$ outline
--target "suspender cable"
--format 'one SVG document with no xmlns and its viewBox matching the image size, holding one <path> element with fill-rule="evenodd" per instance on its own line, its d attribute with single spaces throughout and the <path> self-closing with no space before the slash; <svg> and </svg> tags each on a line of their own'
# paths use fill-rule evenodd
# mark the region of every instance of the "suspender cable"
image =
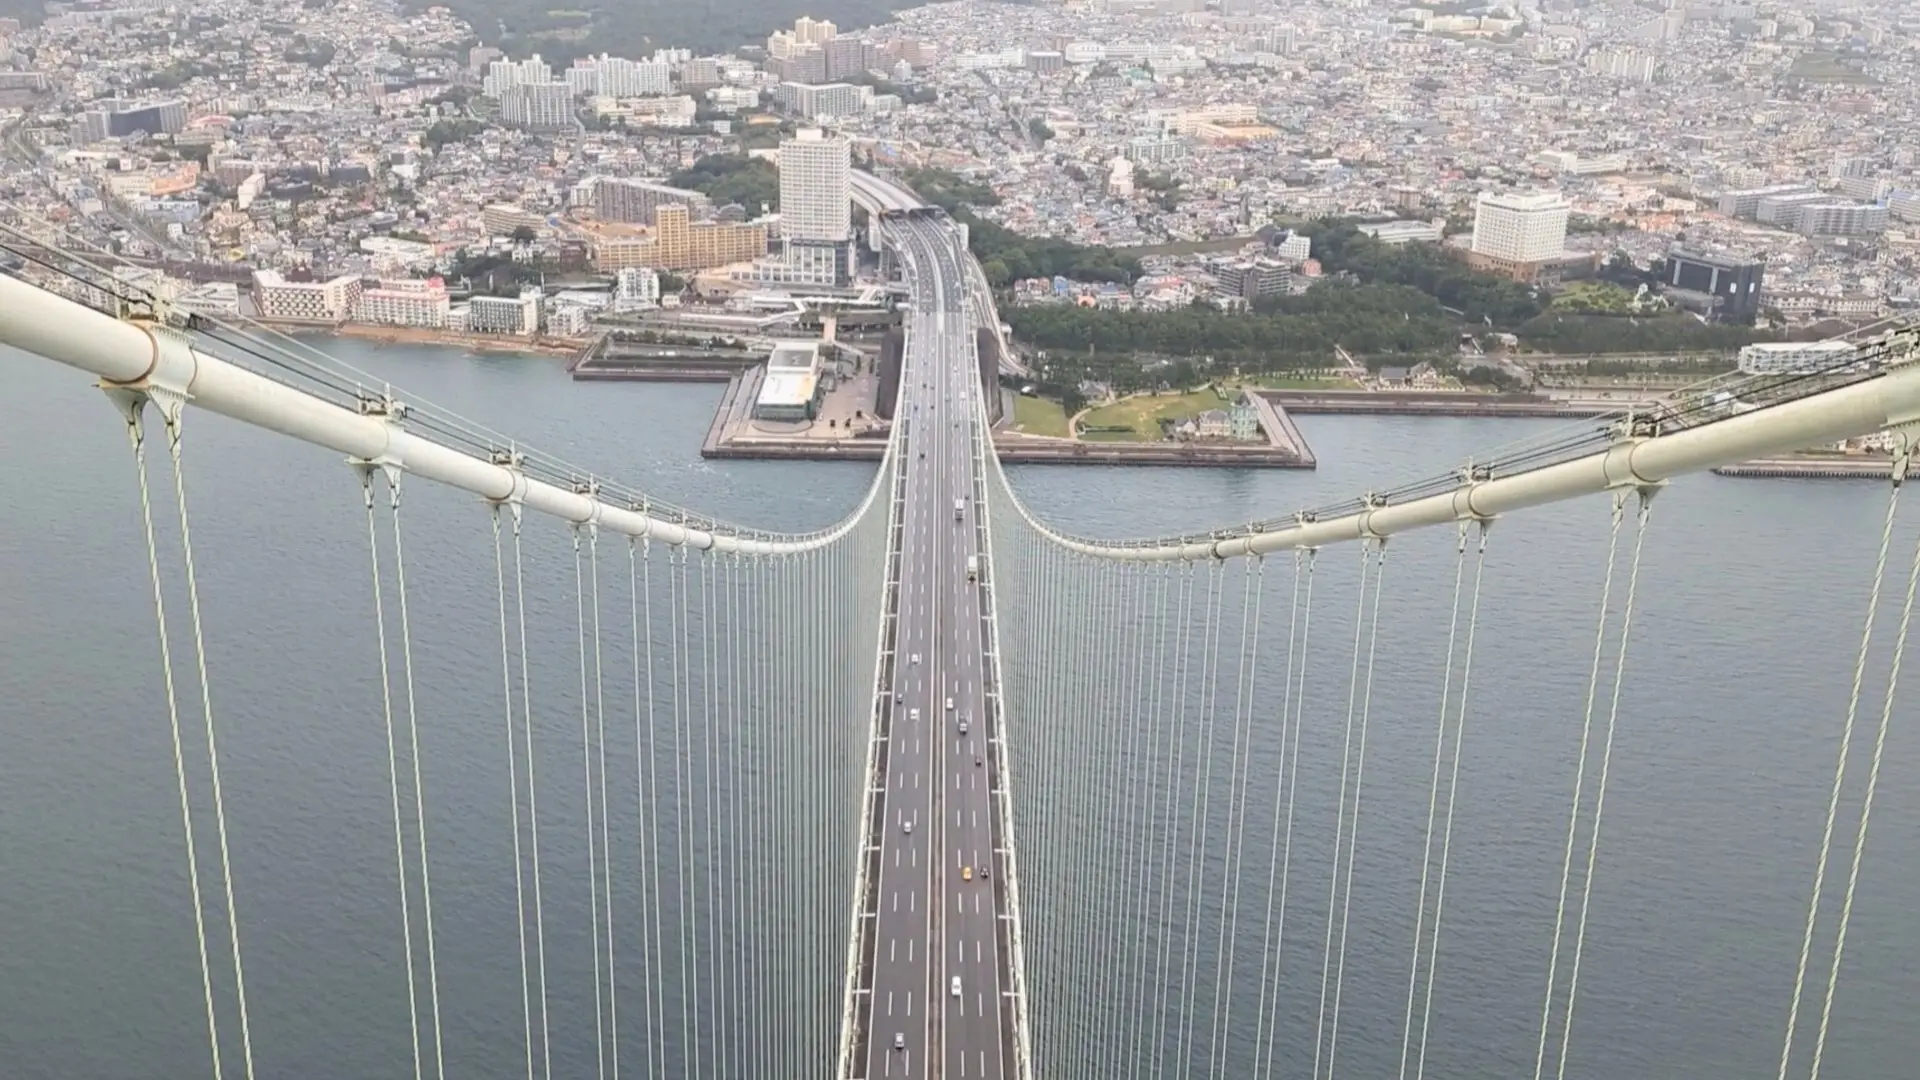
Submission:
<svg viewBox="0 0 1920 1080">
<path fill-rule="evenodd" d="M 1296 751 L 1301 711 L 1293 706 L 1296 669 L 1303 688 L 1307 634 L 1310 624 L 1314 549 L 1294 552 L 1289 622 L 1288 657 L 1283 687 L 1279 738 L 1280 758 L 1276 767 L 1274 807 L 1271 829 L 1266 913 L 1262 950 L 1261 994 L 1256 1025 L 1254 1056 L 1249 1080 L 1262 1080 L 1261 1063 L 1265 1059 L 1268 1077 L 1272 1073 L 1273 1039 L 1277 1026 L 1268 1004 L 1269 986 L 1273 986 L 1273 1009 L 1278 1009 L 1278 982 L 1284 938 L 1284 914 L 1292 832 L 1293 786 L 1286 777 L 1290 768 L 1297 774 L 1297 753 L 1289 752 L 1288 741 L 1291 729 Z M 1275 896 L 1280 902 L 1276 933 Z M 1287 845 L 1284 860 L 1281 845 L 1283 834 Z M 1287 812 L 1284 833 L 1282 827 L 1282 808 Z M 1303 593 L 1303 564 L 1306 573 Z"/>
<path fill-rule="evenodd" d="M 136 397 L 122 403 L 136 472 L 155 613 L 163 679 L 187 859 L 189 889 L 193 906 L 196 945 L 201 974 L 213 1080 L 221 1080 L 224 1072 L 217 1013 L 213 999 L 206 916 L 185 761 L 178 695 L 160 568 L 145 450 L 144 423 L 145 398 Z"/>
<path fill-rule="evenodd" d="M 519 755 L 516 745 L 516 733 L 507 612 L 500 504 L 489 506 L 496 567 L 496 582 L 507 742 L 512 823 L 512 847 L 515 875 L 516 920 L 523 1012 L 523 1039 L 527 1080 L 533 1080 L 532 1000 L 526 927 L 527 905 L 521 830 L 521 810 L 519 792 Z"/>
<path fill-rule="evenodd" d="M 409 899 L 408 871 L 403 832 L 389 655 L 372 477 L 374 470 L 370 465 L 360 471 L 366 515 L 380 680 L 380 687 L 389 771 L 393 831 L 402 923 L 411 1047 L 415 1080 L 421 1080 L 423 1073 L 416 982 L 416 964 Z"/>
<path fill-rule="evenodd" d="M 593 643 L 593 737 L 594 759 L 589 770 L 597 785 L 601 891 L 597 901 L 603 908 L 607 1007 L 607 1027 L 608 1063 L 612 1077 L 619 1080 L 619 1047 L 615 942 L 610 824 L 611 812 L 607 780 L 605 667 L 602 628 L 600 569 L 597 526 L 588 524 L 587 531 Z M 588 797 L 590 806 L 596 793 L 590 787 Z M 588 836 L 590 856 L 594 837 Z M 596 964 L 600 943 L 596 942 Z"/>
<path fill-rule="evenodd" d="M 1583 808 L 1586 771 L 1591 742 L 1594 710 L 1597 703 L 1600 677 L 1621 528 L 1624 521 L 1627 491 L 1617 489 L 1612 500 L 1608 545 L 1582 729 L 1567 839 L 1563 859 L 1563 868 L 1554 924 L 1554 938 L 1549 957 L 1547 986 L 1544 998 L 1534 1080 L 1542 1080 L 1565 921 L 1567 896 L 1570 889 L 1576 838 Z"/>
<path fill-rule="evenodd" d="M 1374 546 L 1369 542 L 1360 546 L 1360 572 L 1354 623 L 1349 693 L 1342 753 L 1342 770 L 1339 788 L 1323 958 L 1323 965 L 1315 1043 L 1313 1077 L 1318 1080 L 1322 1058 L 1326 1049 L 1325 1032 L 1328 1021 L 1328 1005 L 1335 976 L 1334 946 L 1342 880 L 1343 853 L 1342 845 L 1348 826 L 1348 793 L 1353 784 L 1353 754 L 1355 743 L 1355 721 L 1359 712 L 1362 645 L 1366 635 L 1369 570 L 1373 564 Z M 1344 936 L 1342 932 L 1341 939 L 1344 952 Z"/>
<path fill-rule="evenodd" d="M 717 799 L 714 770 L 716 728 L 714 675 L 717 632 L 714 615 L 716 560 L 709 552 L 701 552 L 697 577 L 699 584 L 699 706 L 692 716 L 699 723 L 700 760 L 690 762 L 690 769 L 699 769 L 701 794 L 695 852 L 700 856 L 694 879 L 695 893 L 699 899 L 692 913 L 694 954 L 700 964 L 702 976 L 689 990 L 696 993 L 697 1026 L 702 1057 L 708 1061 L 704 1072 L 696 1066 L 695 1075 L 720 1075 L 723 1070 L 720 998 L 712 972 L 716 969 L 720 948 L 716 919 L 715 869 L 717 858 L 714 840 Z"/>
<path fill-rule="evenodd" d="M 1830 861 L 1837 814 L 1853 745 L 1865 673 L 1880 602 L 1908 461 L 1907 455 L 1897 455 L 1853 674 L 1836 765 L 1824 826 L 1786 1026 L 1778 1074 L 1779 1080 L 1786 1079 L 1792 1054 L 1811 950 Z"/>
<path fill-rule="evenodd" d="M 1631 555 L 1628 583 L 1622 615 L 1609 710 L 1605 730 L 1592 826 L 1588 846 L 1580 909 L 1575 936 L 1566 1013 L 1562 1032 L 1557 1076 L 1565 1080 L 1571 1024 L 1573 1018 L 1585 941 L 1596 862 L 1625 672 L 1645 537 L 1648 531 L 1653 488 L 1640 490 L 1635 541 Z"/>
<path fill-rule="evenodd" d="M 726 695 L 721 718 L 727 736 L 726 753 L 737 780 L 730 785 L 722 836 L 726 855 L 723 871 L 724 904 L 721 915 L 728 934 L 727 964 L 721 969 L 722 979 L 729 985 L 727 1034 L 729 1047 L 729 1073 L 736 1078 L 746 1075 L 746 1027 L 742 1006 L 745 1000 L 742 960 L 745 954 L 744 928 L 739 881 L 741 862 L 739 819 L 745 788 L 753 782 L 750 765 L 754 760 L 742 744 L 743 694 L 742 646 L 743 628 L 739 584 L 742 558 L 735 554 L 725 557 L 727 649 Z"/>
<path fill-rule="evenodd" d="M 544 893 L 541 865 L 533 732 L 532 704 L 522 530 L 522 516 L 518 504 L 512 504 L 513 524 L 512 536 L 515 567 L 514 573 L 522 701 L 522 735 L 526 757 L 529 836 L 532 853 L 535 940 L 538 963 L 542 1068 L 542 1075 L 548 1080 L 552 1077 L 550 1018 L 544 926 Z"/>
<path fill-rule="evenodd" d="M 669 763 L 675 772 L 676 868 L 676 918 L 680 958 L 677 987 L 681 1008 L 680 1068 L 698 1076 L 693 1007 L 693 963 L 688 938 L 693 900 L 691 896 L 692 875 L 688 866 L 690 839 L 687 819 L 690 808 L 690 777 L 686 768 L 689 757 L 687 719 L 688 668 L 686 643 L 689 632 L 685 549 L 668 552 L 670 601 L 674 622 L 670 637 L 672 650 L 673 680 L 672 708 L 675 736 L 673 760 Z"/>
<path fill-rule="evenodd" d="M 1183 713 L 1185 677 L 1190 657 L 1195 566 L 1189 562 L 1182 577 L 1179 643 L 1173 654 L 1174 667 L 1167 704 L 1169 714 L 1173 719 L 1169 741 L 1172 751 L 1168 756 L 1162 819 L 1164 831 L 1159 870 L 1162 881 L 1159 918 L 1165 919 L 1173 903 L 1172 867 L 1179 822 L 1176 795 L 1184 757 L 1184 725 L 1176 721 Z M 1157 996 L 1152 1016 L 1154 1065 L 1150 1075 L 1163 1078 L 1168 1019 L 1167 986 L 1172 934 L 1164 931 L 1159 936 L 1160 944 L 1155 985 Z"/>
<path fill-rule="evenodd" d="M 416 836 L 419 856 L 429 995 L 429 1005 L 433 1031 L 436 1076 L 445 1079 L 444 1047 L 437 977 L 437 950 L 433 918 L 433 898 L 429 868 L 424 786 L 422 774 L 418 716 L 403 536 L 400 519 L 401 499 L 399 472 L 388 473 L 397 600 L 414 796 Z"/>
<path fill-rule="evenodd" d="M 1429 937 L 1427 972 L 1419 1040 L 1416 1080 L 1424 1077 L 1437 967 L 1437 954 L 1442 922 L 1455 815 L 1460 763 L 1464 744 L 1465 728 L 1483 582 L 1487 537 L 1491 522 L 1483 521 L 1478 524 L 1479 537 L 1475 563 L 1474 582 L 1462 668 L 1439 867 L 1431 932 Z"/>
<path fill-rule="evenodd" d="M 184 480 L 181 425 L 178 414 L 166 411 L 164 415 L 168 436 L 169 455 L 179 523 L 189 611 L 207 743 L 216 830 L 229 933 L 229 943 L 234 967 L 245 1076 L 252 1080 L 254 1069 L 249 1010 L 239 936 L 239 919 L 234 896 L 228 832 L 203 629 Z"/>
<path fill-rule="evenodd" d="M 1261 616 L 1264 587 L 1264 556 L 1256 556 L 1247 572 L 1246 594 L 1242 601 L 1242 635 L 1245 640 L 1236 684 L 1234 745 L 1229 776 L 1229 855 L 1222 901 L 1221 919 L 1224 925 L 1216 955 L 1215 1009 L 1219 1020 L 1212 1033 L 1209 1060 L 1209 1078 L 1219 1077 L 1227 1066 L 1225 1041 L 1231 1030 L 1232 1007 L 1245 827 L 1245 803 L 1250 776 L 1252 734 L 1250 727 L 1256 694 L 1254 679 L 1258 672 Z"/>
<path fill-rule="evenodd" d="M 1131 959 L 1121 976 L 1126 979 L 1124 1005 L 1130 1051 L 1122 1063 L 1126 1077 L 1137 1080 L 1151 1051 L 1142 1036 L 1149 1028 L 1147 1015 L 1149 943 L 1157 936 L 1148 934 L 1155 913 L 1149 905 L 1158 871 L 1148 855 L 1155 845 L 1152 774 L 1164 751 L 1164 735 L 1169 716 L 1161 704 L 1164 682 L 1169 581 L 1174 569 L 1169 565 L 1143 575 L 1156 583 L 1152 634 L 1141 633 L 1137 657 L 1140 666 L 1139 695 L 1145 748 L 1129 791 L 1130 817 L 1138 803 L 1136 824 L 1129 829 L 1129 851 L 1134 863 L 1130 910 Z"/>
<path fill-rule="evenodd" d="M 1191 1074 L 1194 1029 L 1197 1021 L 1198 996 L 1190 991 L 1198 975 L 1201 928 L 1199 921 L 1206 876 L 1201 852 L 1212 832 L 1206 819 L 1210 803 L 1219 643 L 1222 628 L 1221 603 L 1225 573 L 1222 562 L 1208 562 L 1207 608 L 1202 630 L 1200 684 L 1196 693 L 1190 689 L 1191 707 L 1198 713 L 1193 779 L 1189 801 L 1189 828 L 1181 983 L 1183 990 L 1180 1012 L 1178 1074 L 1183 1080 Z"/>
<path fill-rule="evenodd" d="M 1449 723 L 1452 685 L 1466 568 L 1468 536 L 1467 523 L 1463 521 L 1458 528 L 1455 574 L 1446 643 L 1438 723 L 1436 733 L 1419 889 L 1416 904 L 1415 934 L 1410 964 L 1403 1035 L 1398 1074 L 1401 1080 L 1405 1080 L 1412 1046 L 1413 1021 L 1422 950 L 1426 933 L 1425 920 L 1433 851 L 1435 826 L 1438 815 L 1440 783 Z"/>
<path fill-rule="evenodd" d="M 1808 1080 L 1818 1080 L 1829 1033 L 1839 973 L 1843 959 L 1865 850 L 1870 820 L 1878 787 L 1900 674 L 1910 635 L 1917 592 L 1920 588 L 1920 544 L 1916 547 L 1910 570 L 1889 670 L 1882 710 L 1875 737 L 1837 930 L 1834 950 L 1829 969 L 1820 1021 Z M 1904 475 L 1906 458 L 1902 454 L 1899 472 Z"/>
<path fill-rule="evenodd" d="M 627 538 L 629 562 L 629 612 L 634 703 L 636 821 L 635 846 L 640 923 L 642 1012 L 645 1031 L 643 1069 L 648 1076 L 661 1076 L 664 1066 L 656 1065 L 658 1030 L 657 1004 L 661 980 L 655 975 L 652 929 L 658 918 L 657 868 L 657 815 L 651 801 L 658 797 L 650 765 L 653 753 L 652 710 L 652 650 L 649 541 Z M 645 588 L 648 632 L 644 638 L 640 631 L 643 588 Z M 644 560 L 649 562 L 644 585 L 640 564 Z"/>
<path fill-rule="evenodd" d="M 1375 565 L 1372 610 L 1369 618 L 1366 668 L 1353 785 L 1353 799 L 1348 831 L 1348 847 L 1345 870 L 1332 1013 L 1327 1052 L 1328 1078 L 1332 1080 L 1339 1033 L 1354 871 L 1357 858 L 1357 843 L 1370 725 L 1371 707 L 1376 669 L 1376 656 L 1387 546 L 1383 539 L 1374 541 Z"/>
<path fill-rule="evenodd" d="M 582 531 L 592 526 L 575 524 L 571 529 L 576 599 L 576 612 L 584 798 L 591 926 L 588 938 L 593 950 L 593 962 L 597 1075 L 603 1080 L 606 1076 L 605 996 L 600 938 L 600 890 L 598 856 L 596 844 L 593 760 L 593 712 L 596 699 L 589 682 L 589 653 L 586 635 L 587 580 L 584 573 Z"/>
</svg>

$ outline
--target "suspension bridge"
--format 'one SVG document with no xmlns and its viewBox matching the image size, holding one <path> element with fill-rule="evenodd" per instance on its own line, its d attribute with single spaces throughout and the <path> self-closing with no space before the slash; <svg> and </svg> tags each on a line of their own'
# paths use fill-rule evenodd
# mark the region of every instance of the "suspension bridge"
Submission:
<svg viewBox="0 0 1920 1080">
<path fill-rule="evenodd" d="M 368 622 L 371 689 L 394 919 L 375 934 L 396 955 L 405 1047 L 379 1074 L 580 1076 L 1039 1078 L 1427 1074 L 1448 932 L 1462 765 L 1487 680 L 1535 678 L 1478 657 L 1489 549 L 1526 542 L 1527 510 L 1583 497 L 1601 501 L 1592 638 L 1573 716 L 1573 792 L 1561 819 L 1536 823 L 1558 870 L 1537 970 L 1509 973 L 1533 1001 L 1506 1065 L 1536 1078 L 1567 1076 L 1611 786 L 1647 541 L 1670 479 L 1718 465 L 1888 431 L 1904 477 L 1920 410 L 1913 332 L 1888 333 L 1822 371 L 1715 380 L 1662 405 L 1530 440 L 1405 486 L 1221 529 L 1126 541 L 1068 535 L 1025 505 L 992 454 L 973 331 L 999 322 L 956 225 L 887 182 L 857 184 L 908 299 L 901 395 L 886 456 L 856 509 L 837 525 L 802 533 L 739 528 L 557 458 L 256 326 L 174 315 L 152 297 L 121 298 L 108 314 L 0 275 L 0 343 L 92 375 L 116 410 L 133 464 L 159 673 L 150 720 L 166 727 L 207 1072 L 250 1077 L 288 1070 L 249 988 L 270 920 L 232 856 L 248 827 L 224 789 L 220 750 L 234 721 L 208 648 L 207 560 L 194 561 L 196 410 L 343 455 L 357 496 L 340 507 L 357 522 Z M 1848 690 L 1830 718 L 1839 745 L 1796 953 L 1782 965 L 1778 1020 L 1761 1037 L 1784 1079 L 1823 1069 L 1920 570 L 1889 582 L 1901 485 L 1891 482 L 1882 532 L 1860 540 L 1874 566 Z M 490 871 L 511 883 L 511 919 L 488 945 L 519 975 L 506 1014 L 474 1018 L 453 1007 L 443 868 L 466 857 L 435 847 L 431 714 L 447 670 L 424 645 L 422 577 L 446 587 L 448 573 L 487 595 L 482 669 L 505 855 Z M 1433 672 L 1381 652 L 1406 575 L 1399 552 L 1425 534 L 1441 541 L 1422 565 L 1442 569 Z M 1353 924 L 1362 832 L 1412 837 L 1399 938 L 1365 941 Z M 1407 681 L 1422 683 L 1426 749 L 1408 800 L 1380 791 L 1381 703 Z M 412 507 L 448 491 L 477 539 L 452 569 L 414 554 L 432 536 Z M 45 276 L 93 273 L 38 246 L 27 253 Z M 1412 813 L 1379 821 L 1378 801 Z"/>
</svg>

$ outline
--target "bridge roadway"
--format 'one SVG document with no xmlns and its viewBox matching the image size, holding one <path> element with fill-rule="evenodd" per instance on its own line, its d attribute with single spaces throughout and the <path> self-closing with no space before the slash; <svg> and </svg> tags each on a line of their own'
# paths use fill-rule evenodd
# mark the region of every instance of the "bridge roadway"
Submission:
<svg viewBox="0 0 1920 1080">
<path fill-rule="evenodd" d="M 879 847 L 867 1017 L 865 1079 L 923 1077 L 1000 1080 L 1016 1074 L 1010 928 L 1004 919 L 1002 830 L 992 793 L 1002 747 L 989 710 L 990 667 L 980 584 L 968 581 L 967 558 L 984 555 L 978 499 L 984 490 L 974 451 L 980 387 L 961 255 L 949 222 L 927 217 L 894 225 L 910 290 L 909 331 L 898 418 L 905 422 L 905 469 L 893 660 L 892 712 L 880 758 L 885 789 L 871 842 Z"/>
</svg>

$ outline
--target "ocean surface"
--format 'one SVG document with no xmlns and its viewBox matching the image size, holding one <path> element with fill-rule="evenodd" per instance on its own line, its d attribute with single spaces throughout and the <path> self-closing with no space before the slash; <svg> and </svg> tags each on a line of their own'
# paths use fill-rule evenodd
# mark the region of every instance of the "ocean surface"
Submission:
<svg viewBox="0 0 1920 1080">
<path fill-rule="evenodd" d="M 1679 480 L 1655 499 L 1635 617 L 1566 1075 L 1599 1079 L 1775 1076 L 1887 495 L 1879 483 L 1727 480 Z M 148 1078 L 207 1075 L 206 1033 L 135 478 L 121 422 L 84 375 L 0 348 L 0 899 L 0 1077 Z M 259 1075 L 357 1079 L 405 1075 L 411 1063 L 359 480 L 337 455 L 197 413 L 189 418 L 188 480 Z M 1532 1074 L 1607 545 L 1607 504 L 1589 500 L 1519 515 L 1491 532 L 1427 1075 L 1455 1080 Z M 523 1076 L 505 770 L 498 749 L 498 642 L 488 516 L 469 495 L 409 487 L 409 553 L 449 1076 Z M 862 498 L 871 465 L 702 461 L 697 453 L 719 386 L 570 383 L 556 362 L 338 340 L 328 349 L 404 389 L 660 498 L 753 526 L 802 530 L 835 522 Z M 1398 1062 L 1454 563 L 1453 535 L 1439 532 L 1394 540 L 1386 576 L 1337 1072 L 1390 1076 Z M 1012 470 L 1017 494 L 1064 531 L 1115 538 L 1261 520 L 1445 471 L 1474 453 L 1565 426 L 1535 421 L 1306 417 L 1300 423 L 1322 465 L 1317 472 L 1039 467 Z M 1911 675 L 1893 713 L 1822 1071 L 1829 1078 L 1907 1077 L 1920 1056 L 1920 754 Z M 1285 984 L 1280 1076 L 1309 1070 L 1332 840 L 1337 730 L 1310 737 L 1301 815 L 1300 907 L 1287 926 L 1302 961 Z M 1819 1020 L 1820 996 L 1917 527 L 1910 513 L 1896 535 L 1802 1019 L 1797 1075 Z M 1358 550 L 1325 550 L 1310 665 L 1316 711 L 1345 705 Z M 564 528 L 533 526 L 537 681 L 567 684 L 577 661 Z M 594 1072 L 590 950 L 560 942 L 553 974 L 555 1074 Z M 1287 600 L 1281 558 L 1268 566 L 1268 615 Z M 759 898 L 766 919 L 780 918 L 780 896 Z"/>
</svg>

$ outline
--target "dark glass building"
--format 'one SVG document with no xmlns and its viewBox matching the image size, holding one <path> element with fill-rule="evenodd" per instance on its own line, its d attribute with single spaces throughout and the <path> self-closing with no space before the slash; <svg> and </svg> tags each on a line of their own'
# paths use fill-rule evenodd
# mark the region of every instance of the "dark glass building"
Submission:
<svg viewBox="0 0 1920 1080">
<path fill-rule="evenodd" d="M 1710 254 L 1675 246 L 1668 254 L 1665 281 L 1666 287 L 1711 297 L 1713 316 L 1728 322 L 1751 323 L 1759 316 L 1765 265 L 1763 261 L 1724 254 Z"/>
</svg>

